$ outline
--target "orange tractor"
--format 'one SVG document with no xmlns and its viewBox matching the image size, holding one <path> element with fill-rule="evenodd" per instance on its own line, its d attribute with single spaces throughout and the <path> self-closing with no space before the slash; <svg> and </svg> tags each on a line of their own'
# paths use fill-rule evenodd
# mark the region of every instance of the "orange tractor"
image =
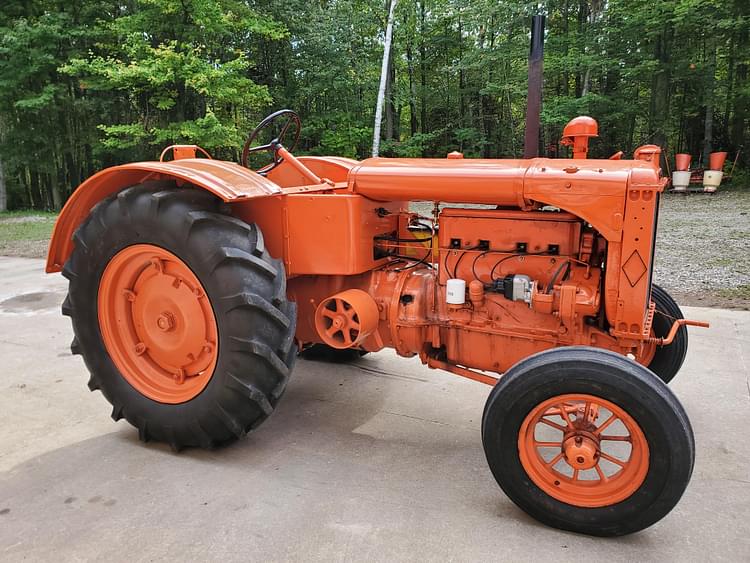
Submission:
<svg viewBox="0 0 750 563">
<path fill-rule="evenodd" d="M 588 139 L 597 133 L 594 119 L 577 117 L 565 129 L 563 142 L 573 147 L 573 159 L 479 160 L 452 153 L 444 159 L 373 158 L 361 161 L 335 157 L 293 156 L 301 124 L 296 113 L 284 109 L 266 118 L 247 139 L 240 164 L 213 160 L 197 146 L 172 146 L 157 161 L 114 166 L 91 177 L 75 191 L 57 221 L 49 252 L 47 272 L 61 271 L 70 283 L 62 313 L 71 317 L 75 334 L 71 350 L 82 355 L 91 374 L 89 389 L 100 390 L 113 407 L 112 418 L 125 418 L 138 429 L 141 440 L 167 441 L 175 449 L 192 446 L 214 448 L 242 437 L 269 417 L 283 394 L 298 354 L 310 349 L 357 355 L 392 347 L 400 356 L 418 356 L 424 364 L 492 386 L 482 419 L 482 440 L 491 471 L 506 494 L 525 511 L 550 526 L 596 535 L 618 535 L 637 531 L 658 521 L 675 506 L 688 484 L 694 461 L 694 437 L 684 410 L 666 384 L 681 368 L 687 349 L 687 323 L 673 299 L 651 281 L 659 197 L 665 185 L 659 170 L 659 147 L 648 145 L 635 150 L 634 159 L 587 160 Z M 429 202 L 422 216 L 409 207 L 413 201 Z M 266 154 L 263 167 L 250 162 Z"/>
</svg>

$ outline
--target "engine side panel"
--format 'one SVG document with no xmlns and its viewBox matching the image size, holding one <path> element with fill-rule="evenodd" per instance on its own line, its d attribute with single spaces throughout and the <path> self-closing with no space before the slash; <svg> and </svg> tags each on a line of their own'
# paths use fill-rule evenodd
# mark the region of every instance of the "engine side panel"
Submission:
<svg viewBox="0 0 750 563">
<path fill-rule="evenodd" d="M 265 241 L 272 255 L 283 258 L 288 276 L 313 275 L 354 275 L 363 273 L 386 263 L 386 258 L 376 258 L 374 252 L 375 238 L 398 230 L 398 213 L 407 206 L 402 202 L 376 202 L 355 194 L 296 193 L 233 205 L 233 213 L 245 221 L 258 224 L 264 234 Z"/>
<path fill-rule="evenodd" d="M 528 275 L 533 279 L 548 283 L 566 256 L 578 255 L 582 224 L 575 216 L 566 213 L 544 212 L 527 212 L 514 210 L 446 209 L 441 213 L 439 238 L 440 256 L 440 281 L 443 285 L 448 278 L 455 277 L 470 281 L 476 278 L 487 284 L 510 273 Z"/>
</svg>

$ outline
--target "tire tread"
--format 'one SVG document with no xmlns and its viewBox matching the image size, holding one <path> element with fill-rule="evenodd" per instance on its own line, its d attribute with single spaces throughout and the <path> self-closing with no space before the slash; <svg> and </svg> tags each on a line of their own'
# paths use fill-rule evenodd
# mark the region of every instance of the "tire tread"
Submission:
<svg viewBox="0 0 750 563">
<path fill-rule="evenodd" d="M 62 305 L 62 313 L 72 318 L 75 335 L 70 351 L 82 354 L 91 374 L 89 389 L 101 391 L 111 404 L 113 419 L 125 418 L 137 428 L 140 441 L 166 441 L 176 452 L 185 447 L 214 448 L 242 437 L 269 417 L 286 387 L 295 359 L 296 306 L 286 298 L 286 279 L 283 263 L 269 256 L 260 229 L 228 214 L 230 208 L 207 192 L 189 187 L 176 187 L 173 182 L 155 181 L 127 188 L 98 203 L 74 234 L 74 250 L 62 271 L 70 281 L 68 294 Z M 119 374 L 104 350 L 96 318 L 96 293 L 103 252 L 114 252 L 115 247 L 137 243 L 159 244 L 189 263 L 209 293 L 208 285 L 214 289 L 209 296 L 220 328 L 219 363 L 210 384 L 196 397 L 185 403 L 170 405 L 155 402 L 134 390 Z"/>
</svg>

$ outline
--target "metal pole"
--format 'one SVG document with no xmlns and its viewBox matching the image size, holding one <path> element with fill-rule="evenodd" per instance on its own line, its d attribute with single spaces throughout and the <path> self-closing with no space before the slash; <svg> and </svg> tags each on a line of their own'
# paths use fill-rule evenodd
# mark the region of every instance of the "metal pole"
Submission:
<svg viewBox="0 0 750 563">
<path fill-rule="evenodd" d="M 539 155 L 540 127 L 540 118 L 542 98 L 543 72 L 543 54 L 545 19 L 545 15 L 534 15 L 532 18 L 530 47 L 528 69 L 528 86 L 524 151 L 524 158 L 532 158 Z"/>
<path fill-rule="evenodd" d="M 379 153 L 380 137 L 383 108 L 389 61 L 391 48 L 394 13 L 397 2 L 397 0 L 391 0 L 387 24 L 383 57 L 381 69 L 381 76 L 376 106 L 372 150 L 372 156 L 377 157 Z"/>
</svg>

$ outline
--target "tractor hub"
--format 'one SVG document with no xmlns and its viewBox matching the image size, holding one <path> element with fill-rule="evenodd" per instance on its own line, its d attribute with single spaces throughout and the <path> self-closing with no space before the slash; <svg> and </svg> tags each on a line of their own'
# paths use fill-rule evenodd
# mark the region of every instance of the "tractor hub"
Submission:
<svg viewBox="0 0 750 563">
<path fill-rule="evenodd" d="M 621 407 L 603 398 L 584 394 L 566 394 L 552 397 L 533 408 L 523 421 L 518 440 L 519 458 L 524 469 L 536 486 L 557 500 L 575 506 L 592 508 L 614 505 L 629 497 L 644 483 L 649 467 L 649 448 L 644 434 L 637 422 Z"/>
<path fill-rule="evenodd" d="M 175 325 L 174 316 L 170 311 L 165 311 L 158 317 L 156 323 L 159 329 L 166 332 L 172 330 Z"/>
<path fill-rule="evenodd" d="M 175 404 L 189 400 L 202 391 L 210 379 L 217 359 L 218 330 L 211 305 L 199 280 L 189 267 L 175 255 L 159 247 L 143 244 L 127 247 L 114 256 L 103 273 L 99 288 L 99 319 L 102 336 L 107 351 L 123 377 L 141 393 L 158 402 Z"/>
<path fill-rule="evenodd" d="M 592 437 L 586 436 L 581 433 L 577 433 L 564 440 L 562 447 L 563 452 L 566 460 L 574 469 L 583 470 L 591 469 L 597 465 L 599 456 L 599 447 L 598 440 Z"/>
</svg>

